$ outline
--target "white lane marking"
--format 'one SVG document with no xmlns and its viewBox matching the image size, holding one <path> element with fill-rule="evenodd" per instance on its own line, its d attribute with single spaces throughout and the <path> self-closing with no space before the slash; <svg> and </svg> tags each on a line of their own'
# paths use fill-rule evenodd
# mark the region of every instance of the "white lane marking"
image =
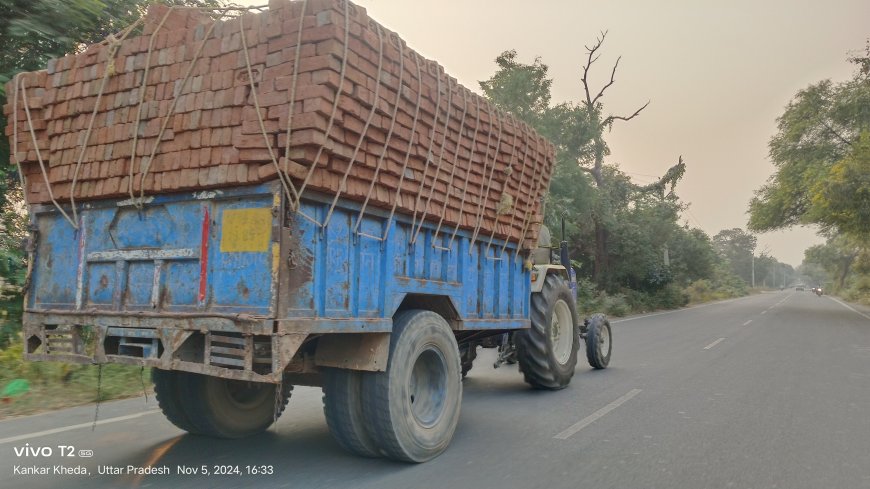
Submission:
<svg viewBox="0 0 870 489">
<path fill-rule="evenodd" d="M 762 315 L 767 313 L 767 310 L 763 311 L 761 313 Z"/>
<path fill-rule="evenodd" d="M 716 340 L 711 343 L 703 348 L 704 350 L 708 350 L 714 347 L 719 343 L 725 340 L 726 338 L 723 337 Z"/>
<path fill-rule="evenodd" d="M 8 443 L 40 437 L 83 428 L 88 428 L 94 425 L 93 421 L 77 424 L 31 433 L 4 438 L 0 439 L 0 445 Z M 100 425 L 129 420 L 160 412 L 160 409 L 155 409 L 133 414 L 100 420 L 96 421 L 96 425 Z"/>
<path fill-rule="evenodd" d="M 751 322 L 752 324 L 752 320 L 750 319 L 751 320 L 747 320 L 744 324 L 743 322 L 743 326 L 746 326 L 750 324 Z"/>
<path fill-rule="evenodd" d="M 561 432 L 554 436 L 555 439 L 567 439 L 581 430 L 607 414 L 628 401 L 643 391 L 640 389 L 632 389 L 631 391 L 579 421 Z"/>
<path fill-rule="evenodd" d="M 670 314 L 700 307 L 704 307 L 709 304 L 703 304 L 705 305 L 690 307 L 691 308 L 682 309 L 671 311 L 667 311 L 637 316 L 621 319 L 611 321 L 612 324 L 615 323 L 625 322 L 657 316 Z"/>
<path fill-rule="evenodd" d="M 835 298 L 829 296 L 825 296 L 828 298 L 838 303 L 844 307 L 860 315 L 865 318 L 870 319 L 870 317 L 866 314 L 855 309 L 849 305 Z"/>
</svg>

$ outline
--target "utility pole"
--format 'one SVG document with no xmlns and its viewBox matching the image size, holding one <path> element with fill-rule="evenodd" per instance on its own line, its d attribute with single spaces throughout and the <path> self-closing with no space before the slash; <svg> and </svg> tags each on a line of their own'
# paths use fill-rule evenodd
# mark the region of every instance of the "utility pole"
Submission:
<svg viewBox="0 0 870 489">
<path fill-rule="evenodd" d="M 753 250 L 752 257 L 752 267 L 751 276 L 752 288 L 755 288 L 755 259 L 754 252 Z M 764 250 L 761 252 L 760 256 L 765 256 L 769 251 L 769 247 L 766 246 Z M 765 281 L 765 286 L 766 284 L 766 279 Z"/>
<path fill-rule="evenodd" d="M 751 287 L 755 289 L 755 261 L 754 252 L 752 253 L 751 268 Z"/>
</svg>

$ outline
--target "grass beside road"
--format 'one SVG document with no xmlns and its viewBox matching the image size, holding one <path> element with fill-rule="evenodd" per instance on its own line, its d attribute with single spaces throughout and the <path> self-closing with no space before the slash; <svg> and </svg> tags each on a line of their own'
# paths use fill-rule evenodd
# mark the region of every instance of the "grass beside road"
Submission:
<svg viewBox="0 0 870 489">
<path fill-rule="evenodd" d="M 744 296 L 753 293 L 757 293 L 761 290 L 751 290 L 741 282 L 724 282 L 702 279 L 683 287 L 671 284 L 649 291 L 643 291 L 626 288 L 616 292 L 609 293 L 599 290 L 589 280 L 579 279 L 578 284 L 577 296 L 578 311 L 582 317 L 595 313 L 603 313 L 613 317 L 620 317 L 657 311 L 678 309 L 687 306 Z"/>
<path fill-rule="evenodd" d="M 99 368 L 95 365 L 78 365 L 55 362 L 27 362 L 22 359 L 23 345 L 19 337 L 5 349 L 0 350 L 0 391 L 14 379 L 25 379 L 29 384 L 30 389 L 26 393 L 0 401 L 0 419 L 12 416 L 25 415 L 67 407 L 92 403 L 98 400 L 98 386 Z M 143 394 L 143 383 L 150 396 L 151 389 L 150 370 L 126 365 L 108 364 L 103 366 L 99 391 L 99 399 L 103 401 L 137 396 Z"/>
</svg>

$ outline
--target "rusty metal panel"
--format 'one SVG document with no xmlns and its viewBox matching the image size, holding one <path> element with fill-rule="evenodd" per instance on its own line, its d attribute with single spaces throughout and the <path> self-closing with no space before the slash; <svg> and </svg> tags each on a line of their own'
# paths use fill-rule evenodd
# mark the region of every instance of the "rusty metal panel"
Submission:
<svg viewBox="0 0 870 489">
<path fill-rule="evenodd" d="M 150 313 L 246 314 L 275 317 L 275 309 L 279 247 L 278 230 L 281 222 L 281 202 L 275 183 L 252 187 L 155 196 L 146 200 L 141 208 L 126 200 L 110 200 L 88 203 L 81 210 L 77 231 L 55 209 L 44 206 L 33 207 L 32 218 L 37 229 L 31 292 L 28 297 L 28 308 L 32 310 Z"/>
<path fill-rule="evenodd" d="M 385 371 L 389 355 L 390 333 L 367 333 L 365 334 L 339 334 L 325 335 L 318 340 L 315 362 L 318 366 L 370 371 Z"/>
<path fill-rule="evenodd" d="M 115 363 L 185 371 L 232 379 L 274 383 L 282 381 L 284 373 L 309 335 L 301 333 L 251 335 L 238 332 L 210 333 L 207 328 L 200 330 L 186 330 L 187 323 L 183 320 L 166 318 L 153 328 L 146 327 L 90 326 L 89 340 L 87 346 L 82 336 L 84 326 L 74 323 L 82 316 L 66 315 L 43 315 L 30 313 L 30 319 L 23 329 L 27 347 L 24 356 L 29 361 L 59 361 L 78 364 Z M 267 348 L 259 352 L 259 362 L 254 362 L 256 339 Z M 62 339 L 62 347 L 51 347 L 56 338 Z M 197 334 L 200 338 L 200 343 L 187 344 Z M 45 325 L 46 318 L 62 323 Z"/>
</svg>

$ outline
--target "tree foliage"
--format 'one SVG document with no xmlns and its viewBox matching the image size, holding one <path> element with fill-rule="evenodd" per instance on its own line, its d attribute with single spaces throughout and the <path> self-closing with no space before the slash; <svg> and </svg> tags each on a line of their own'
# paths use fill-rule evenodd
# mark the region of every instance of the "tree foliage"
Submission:
<svg viewBox="0 0 870 489">
<path fill-rule="evenodd" d="M 611 81 L 597 92 L 584 82 L 580 103 L 551 104 L 551 82 L 547 65 L 538 57 L 530 63 L 521 62 L 516 51 L 506 51 L 496 58 L 497 72 L 479 85 L 489 100 L 501 109 L 510 111 L 553 142 L 556 148 L 556 165 L 546 202 L 545 223 L 558 235 L 563 217 L 572 260 L 579 267 L 581 300 L 621 314 L 631 309 L 640 310 L 683 305 L 686 299 L 681 289 L 701 280 L 705 289 L 728 290 L 727 294 L 743 293 L 745 285 L 724 267 L 724 260 L 716 253 L 711 239 L 701 230 L 679 225 L 679 214 L 685 207 L 676 194 L 676 186 L 686 170 L 682 159 L 660 179 L 648 185 L 637 185 L 615 165 L 605 162 L 609 151 L 604 135 L 616 121 L 628 120 L 639 114 L 643 106 L 630 116 L 606 115 L 602 99 L 605 90 L 612 85 L 616 66 L 611 73 Z M 603 34 L 589 50 L 583 71 L 585 80 L 603 40 Z M 607 299 L 597 298 L 589 289 L 592 284 L 609 294 Z"/>
<path fill-rule="evenodd" d="M 804 263 L 812 263 L 821 266 L 828 274 L 828 281 L 835 290 L 843 290 L 847 285 L 847 281 L 853 273 L 864 274 L 870 272 L 870 250 L 863 241 L 843 234 L 829 237 L 825 244 L 812 246 L 805 251 Z M 855 270 L 857 264 L 859 269 Z"/>
<path fill-rule="evenodd" d="M 628 283 L 635 285 L 649 282 L 649 277 L 663 277 L 658 266 L 644 264 L 642 277 L 623 273 L 627 268 L 613 261 L 623 255 L 619 249 L 634 246 L 628 241 L 610 243 L 611 236 L 619 226 L 629 224 L 631 212 L 652 212 L 650 205 L 637 205 L 648 194 L 657 196 L 659 201 L 674 203 L 673 190 L 686 168 L 681 159 L 660 181 L 647 186 L 637 186 L 624 174 L 604 160 L 610 153 L 604 134 L 618 121 L 628 121 L 639 115 L 649 103 L 643 105 L 630 115 L 607 114 L 603 101 L 604 94 L 614 83 L 619 60 L 612 67 L 609 82 L 594 90 L 589 81 L 589 75 L 598 59 L 606 36 L 604 31 L 591 46 L 586 46 L 587 54 L 582 70 L 582 92 L 579 103 L 550 104 L 552 80 L 548 77 L 548 67 L 537 57 L 530 65 L 520 62 L 516 51 L 506 51 L 496 58 L 497 72 L 480 85 L 486 96 L 498 107 L 513 113 L 536 129 L 553 142 L 557 150 L 557 163 L 547 207 L 547 223 L 557 225 L 561 216 L 570 216 L 574 222 L 569 226 L 569 233 L 580 233 L 587 238 L 576 244 L 576 253 L 599 285 L 609 289 Z M 652 278 L 652 282 L 661 283 L 665 281 Z M 627 226 L 623 234 L 632 232 Z M 654 254 L 660 258 L 661 249 Z M 622 269 L 610 271 L 613 266 Z"/>
<path fill-rule="evenodd" d="M 547 77 L 548 67 L 542 63 L 540 58 L 536 58 L 532 64 L 524 64 L 517 61 L 517 53 L 514 49 L 502 53 L 495 60 L 500 69 L 489 80 L 480 82 L 480 86 L 486 96 L 493 104 L 502 109 L 511 112 L 522 120 L 535 127 L 542 127 L 550 106 L 552 79 Z"/>
<path fill-rule="evenodd" d="M 870 120 L 870 43 L 867 54 L 850 58 L 856 69 L 852 79 L 841 83 L 824 80 L 799 91 L 777 120 L 778 132 L 769 142 L 770 156 L 777 170 L 764 186 L 759 189 L 750 203 L 749 228 L 754 231 L 769 231 L 801 224 L 816 224 L 826 233 L 845 233 L 855 236 L 870 237 Z"/>
<path fill-rule="evenodd" d="M 720 231 L 713 238 L 714 245 L 719 254 L 725 258 L 733 273 L 742 279 L 748 284 L 752 282 L 752 262 L 758 238 L 740 228 L 733 228 Z"/>
</svg>

